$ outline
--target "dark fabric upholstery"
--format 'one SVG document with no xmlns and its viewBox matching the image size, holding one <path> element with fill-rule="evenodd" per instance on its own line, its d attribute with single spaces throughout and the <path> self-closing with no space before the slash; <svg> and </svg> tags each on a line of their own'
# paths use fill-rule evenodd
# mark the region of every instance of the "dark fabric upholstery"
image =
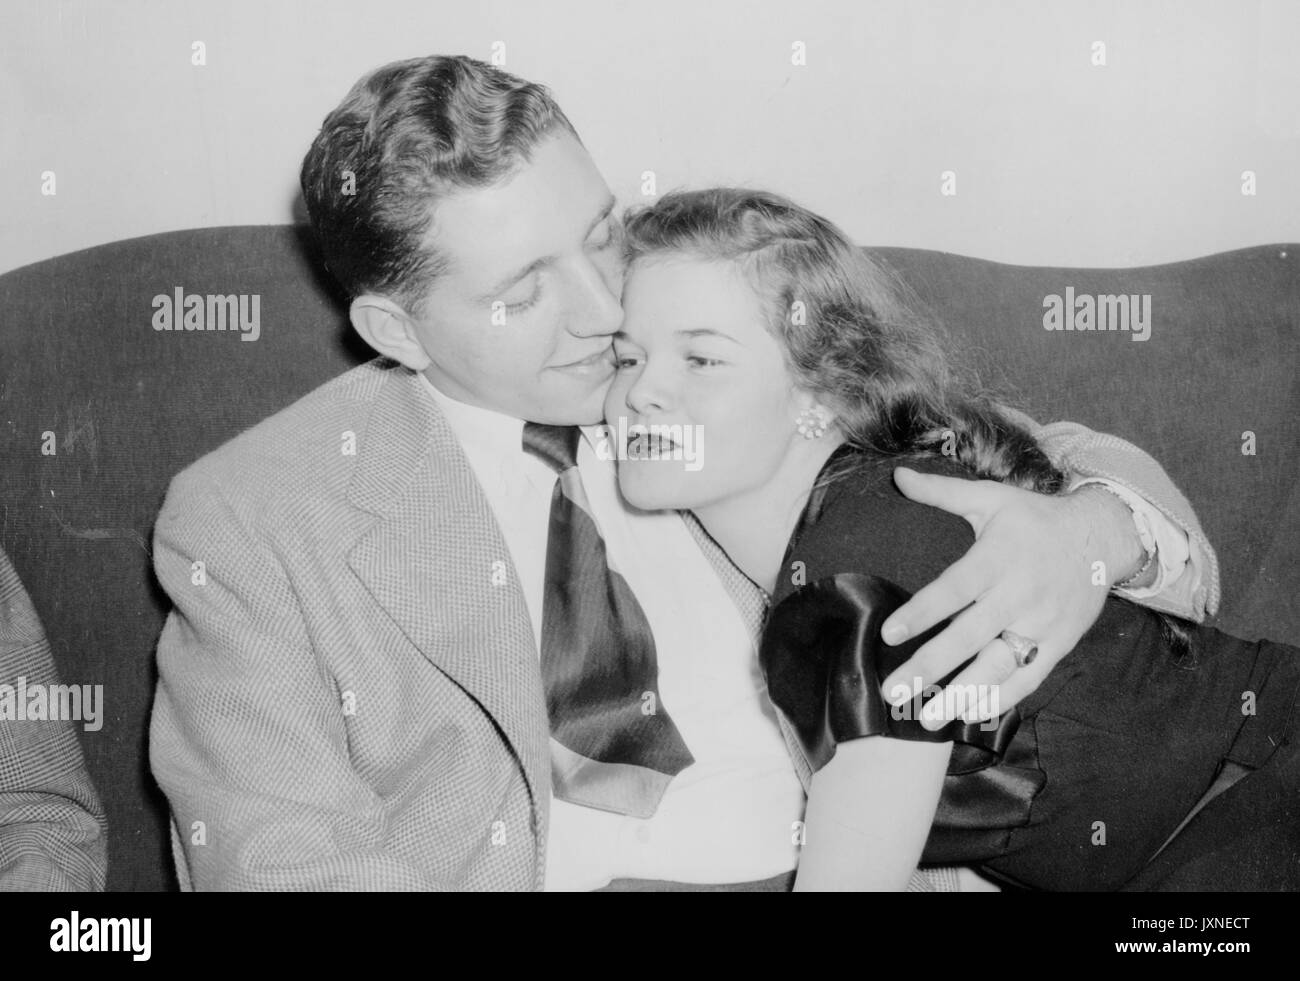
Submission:
<svg viewBox="0 0 1300 981">
<path fill-rule="evenodd" d="M 345 312 L 297 228 L 249 226 L 175 232 L 120 242 L 48 260 L 0 276 L 0 537 L 38 610 L 66 684 L 105 684 L 105 724 L 99 733 L 80 732 L 90 771 L 106 804 L 110 831 L 109 889 L 173 889 L 165 802 L 147 772 L 148 719 L 154 678 L 153 649 L 167 608 L 153 577 L 148 554 L 152 523 L 170 478 L 200 455 L 370 355 L 346 326 Z M 1300 244 L 1252 248 L 1170 265 L 1124 270 L 1076 270 L 1009 266 L 942 253 L 901 249 L 871 250 L 895 268 L 972 353 L 987 381 L 1041 420 L 1070 419 L 1131 439 L 1159 459 L 1196 508 L 1222 560 L 1224 604 L 1218 625 L 1237 633 L 1300 643 L 1300 445 L 1292 425 L 1299 416 Z M 1042 329 L 1043 296 L 1071 286 L 1080 294 L 1152 293 L 1152 339 L 1136 344 L 1129 334 L 1054 333 Z M 232 333 L 154 331 L 152 298 L 180 287 L 195 294 L 259 294 L 262 336 L 251 343 Z M 56 433 L 58 455 L 42 455 L 42 433 Z M 1241 454 L 1244 430 L 1256 433 L 1257 455 Z"/>
</svg>

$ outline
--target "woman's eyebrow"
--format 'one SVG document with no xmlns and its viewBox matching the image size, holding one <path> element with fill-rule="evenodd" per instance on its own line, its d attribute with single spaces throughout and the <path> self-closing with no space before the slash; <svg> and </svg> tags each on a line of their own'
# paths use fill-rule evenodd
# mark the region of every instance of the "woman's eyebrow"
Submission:
<svg viewBox="0 0 1300 981">
<path fill-rule="evenodd" d="M 704 336 L 715 337 L 737 344 L 741 343 L 730 335 L 724 332 L 711 328 L 694 328 L 690 329 L 683 329 L 675 331 L 675 335 L 691 339 Z"/>
</svg>

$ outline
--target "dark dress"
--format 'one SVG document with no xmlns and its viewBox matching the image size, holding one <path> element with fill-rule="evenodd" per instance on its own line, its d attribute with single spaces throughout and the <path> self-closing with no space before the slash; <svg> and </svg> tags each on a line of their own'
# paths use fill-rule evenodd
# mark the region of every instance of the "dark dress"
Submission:
<svg viewBox="0 0 1300 981">
<path fill-rule="evenodd" d="M 1207 627 L 1191 627 L 1190 651 L 1177 656 L 1160 615 L 1112 595 L 1095 624 L 1032 695 L 991 725 L 953 723 L 933 734 L 879 697 L 880 682 L 941 627 L 894 649 L 879 642 L 879 626 L 894 608 L 964 554 L 975 538 L 964 519 L 906 500 L 893 484 L 892 469 L 903 461 L 870 457 L 842 446 L 826 466 L 848 472 L 813 492 L 788 549 L 759 653 L 772 699 L 796 734 L 814 770 L 826 764 L 839 741 L 867 735 L 954 742 L 953 755 L 922 863 L 971 865 L 1007 886 L 1052 890 L 1187 889 L 1300 890 L 1300 757 L 1295 740 L 1300 674 L 1300 650 L 1279 643 L 1242 641 Z M 1225 761 L 1247 774 L 1198 812 L 1167 847 L 1161 848 L 1212 784 Z M 913 469 L 973 479 L 969 472 L 944 458 L 906 460 Z"/>
</svg>

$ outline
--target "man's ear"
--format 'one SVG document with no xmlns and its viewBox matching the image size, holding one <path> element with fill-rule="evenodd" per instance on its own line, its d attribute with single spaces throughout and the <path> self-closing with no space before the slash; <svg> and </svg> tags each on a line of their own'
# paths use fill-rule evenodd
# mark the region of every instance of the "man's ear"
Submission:
<svg viewBox="0 0 1300 981">
<path fill-rule="evenodd" d="M 368 345 L 380 354 L 396 360 L 414 371 L 422 371 L 429 366 L 431 360 L 417 338 L 412 318 L 402 307 L 386 297 L 373 294 L 364 294 L 354 299 L 350 305 L 349 316 L 353 327 Z"/>
</svg>

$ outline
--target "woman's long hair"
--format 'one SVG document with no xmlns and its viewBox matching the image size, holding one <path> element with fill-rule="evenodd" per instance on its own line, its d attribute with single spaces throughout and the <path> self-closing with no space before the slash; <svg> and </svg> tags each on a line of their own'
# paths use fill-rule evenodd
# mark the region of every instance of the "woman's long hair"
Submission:
<svg viewBox="0 0 1300 981">
<path fill-rule="evenodd" d="M 767 306 L 768 328 L 780 341 L 796 383 L 829 409 L 849 445 L 868 453 L 888 456 L 947 455 L 979 476 L 1051 495 L 1063 490 L 1064 477 L 1025 429 L 1006 418 L 970 375 L 949 361 L 943 327 L 921 314 L 919 304 L 902 282 L 858 248 L 834 224 L 776 194 L 736 187 L 670 193 L 652 205 L 628 214 L 624 250 L 629 263 L 676 254 L 737 263 Z M 1192 623 L 1157 613 L 1166 643 L 1177 658 L 1190 650 Z"/>
<path fill-rule="evenodd" d="M 869 453 L 891 456 L 944 454 L 981 476 L 1043 493 L 1057 493 L 1064 479 L 1027 431 L 1005 418 L 970 378 L 953 367 L 945 353 L 945 339 L 939 325 L 921 315 L 917 303 L 901 282 L 857 247 L 834 224 L 776 194 L 736 187 L 670 193 L 652 205 L 629 214 L 626 223 L 626 255 L 630 263 L 673 254 L 737 263 L 766 305 L 768 328 L 780 342 L 796 383 L 835 415 L 835 423 L 850 445 Z"/>
</svg>

